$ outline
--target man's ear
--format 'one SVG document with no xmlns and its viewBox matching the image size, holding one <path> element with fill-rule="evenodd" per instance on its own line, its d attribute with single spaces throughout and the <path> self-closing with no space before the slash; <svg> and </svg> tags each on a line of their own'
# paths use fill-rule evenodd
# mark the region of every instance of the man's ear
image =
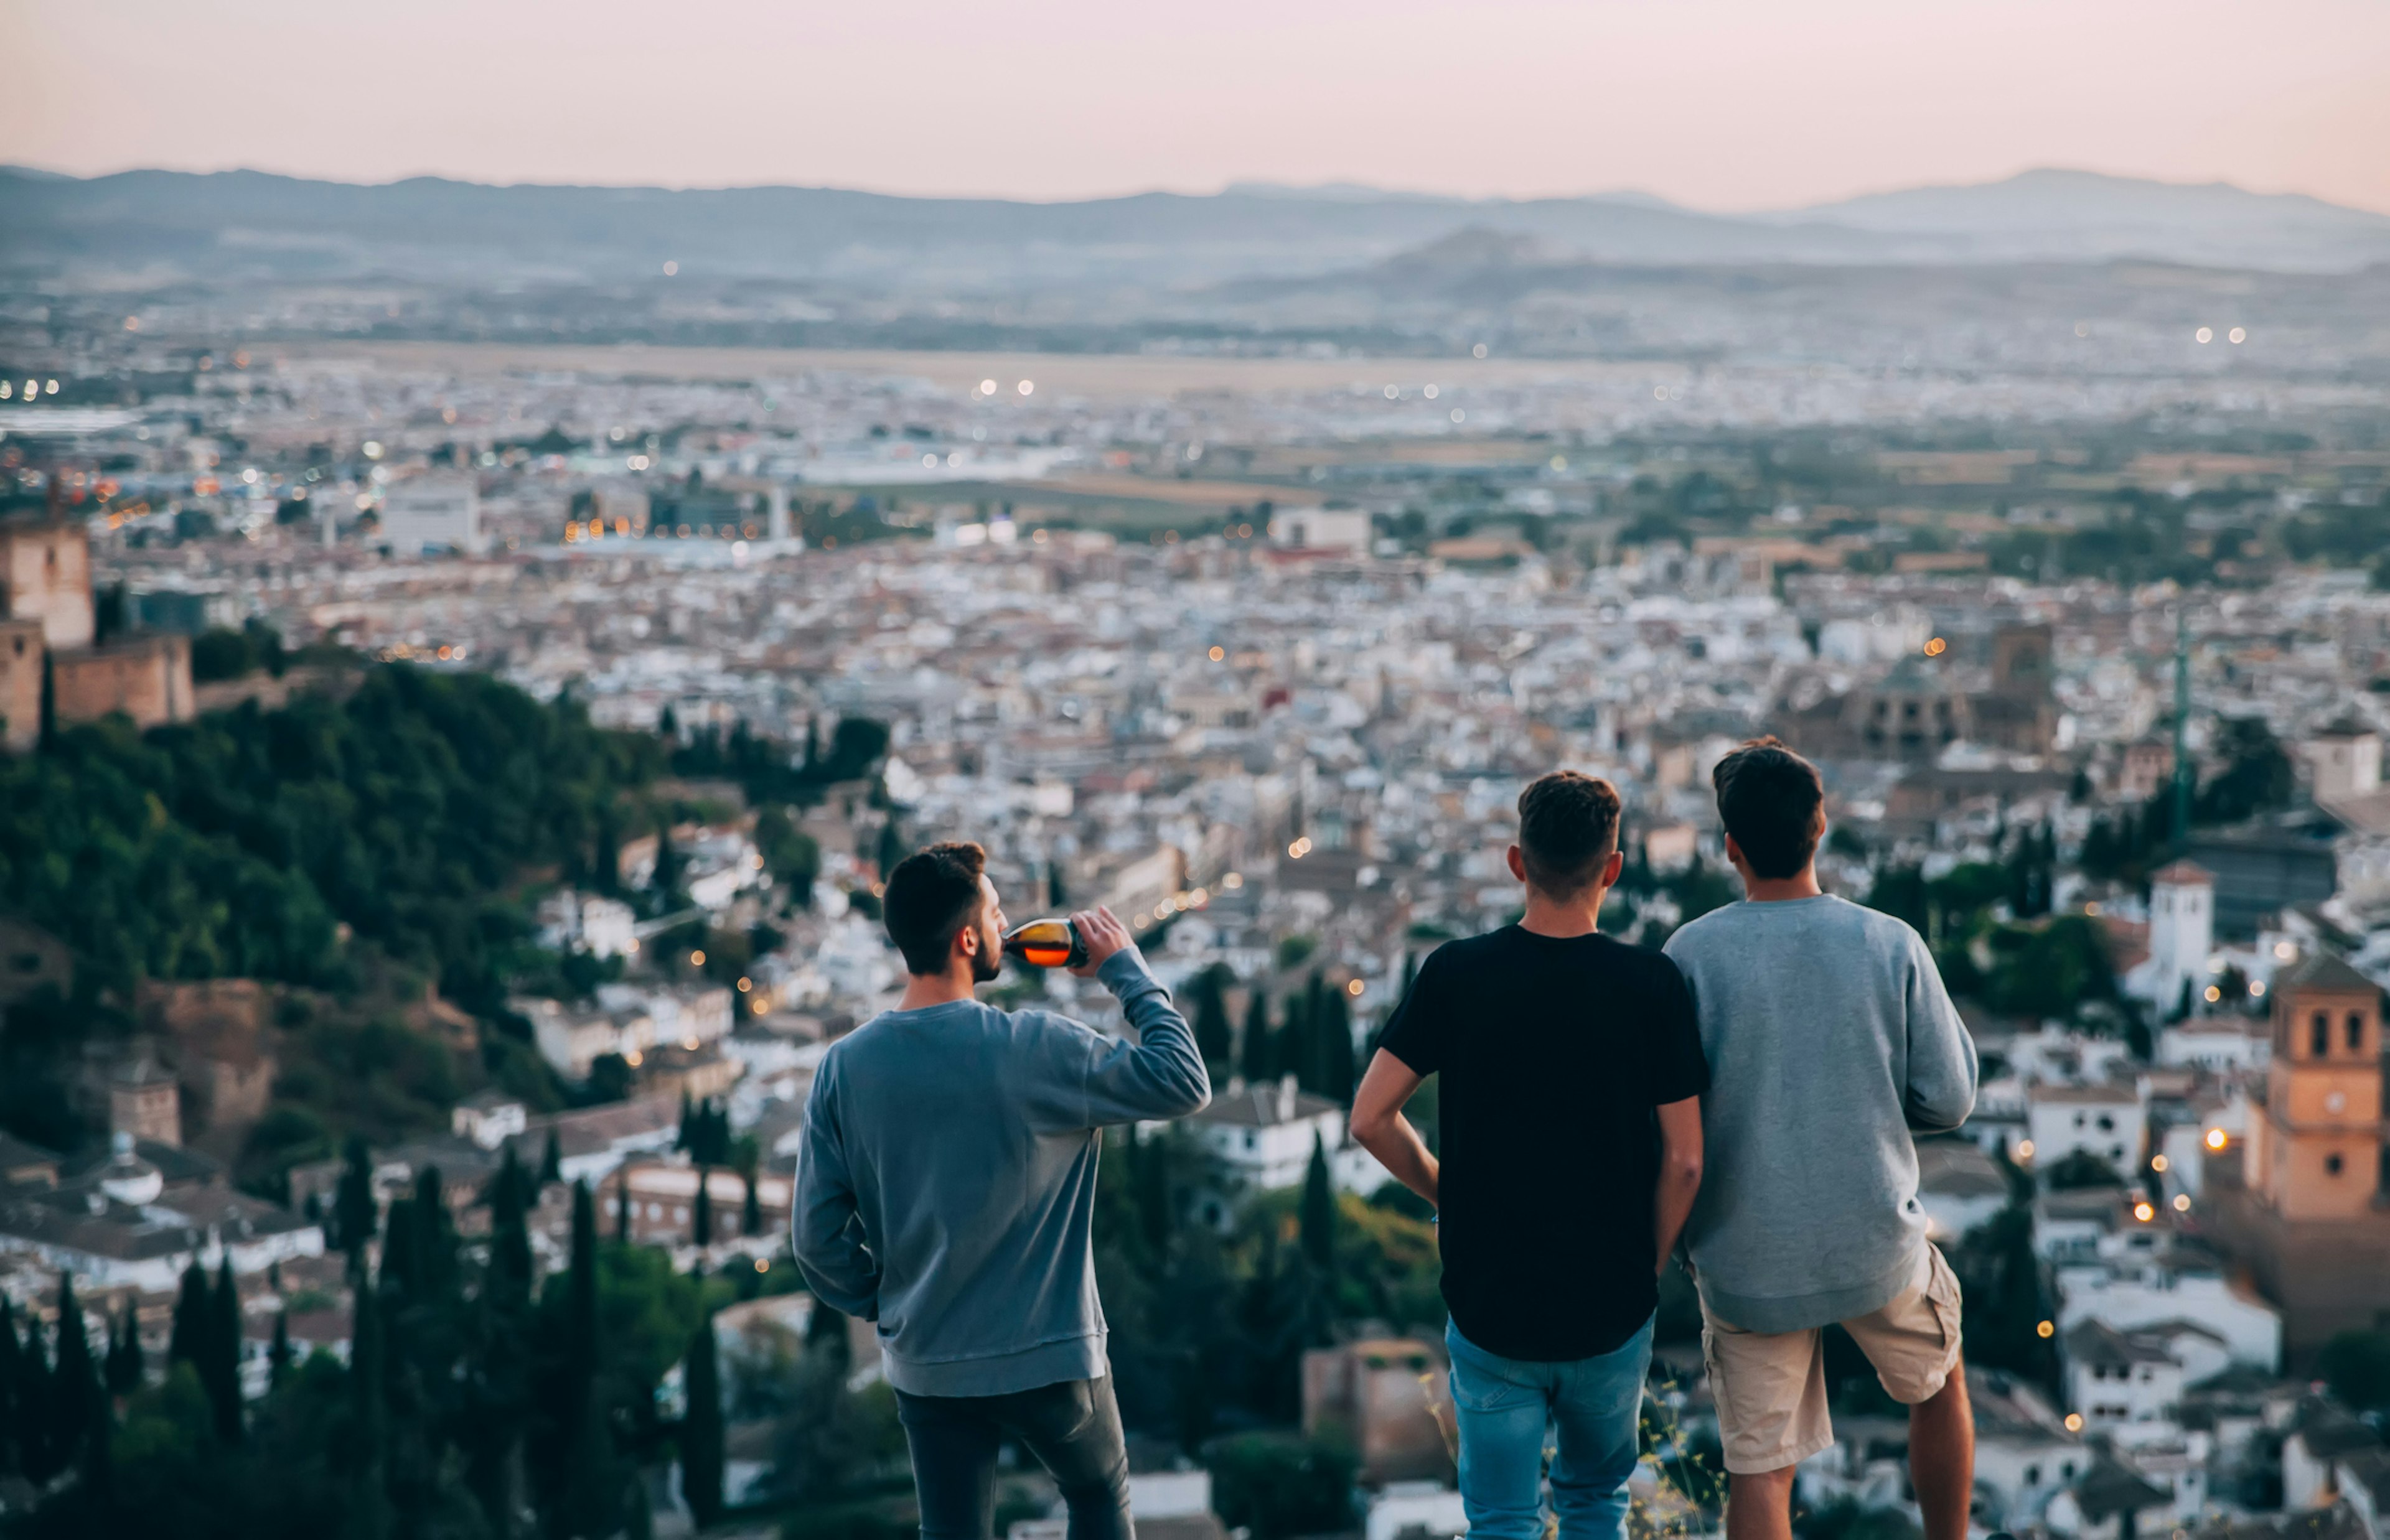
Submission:
<svg viewBox="0 0 2390 1540">
<path fill-rule="evenodd" d="M 1529 881 L 1524 866 L 1523 849 L 1517 844 L 1513 843 L 1507 848 L 1507 863 L 1510 870 L 1515 879 L 1523 883 Z"/>
<path fill-rule="evenodd" d="M 1606 862 L 1600 883 L 1605 888 L 1615 886 L 1623 872 L 1623 851 L 1614 851 Z"/>
<path fill-rule="evenodd" d="M 1729 864 L 1739 868 L 1744 865 L 1743 854 L 1732 835 L 1728 833 L 1723 836 L 1725 853 Z"/>
</svg>

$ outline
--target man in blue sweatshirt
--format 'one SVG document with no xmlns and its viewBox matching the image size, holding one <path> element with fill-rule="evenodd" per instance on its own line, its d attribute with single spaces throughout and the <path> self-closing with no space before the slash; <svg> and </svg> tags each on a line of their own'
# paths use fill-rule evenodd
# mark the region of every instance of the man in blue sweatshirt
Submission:
<svg viewBox="0 0 2390 1540">
<path fill-rule="evenodd" d="M 1073 915 L 1088 960 L 1073 972 L 1099 979 L 1118 999 L 1139 1041 L 1130 1045 L 1049 1011 L 1002 1012 L 976 1002 L 973 988 L 998 976 L 1005 917 L 978 844 L 934 845 L 900 862 L 885 886 L 884 920 L 910 974 L 900 1002 L 830 1047 L 809 1097 L 793 1223 L 795 1259 L 819 1302 L 875 1323 L 914 1463 L 923 1540 L 987 1540 L 992 1529 L 992 1482 L 1001 1442 L 1016 1436 L 1053 1474 L 1068 1508 L 1070 1540 L 1129 1540 L 1127 1463 L 1092 1263 L 1090 1226 L 1103 1126 L 1187 1115 L 1208 1104 L 1210 1084 L 1189 1027 L 1109 909 Z"/>
<path fill-rule="evenodd" d="M 1911 1134 L 1955 1130 L 1970 1113 L 1976 1089 L 1977 1057 L 1923 941 L 1904 921 L 1822 892 L 1813 861 L 1825 828 L 1821 780 L 1809 764 L 1771 738 L 1747 743 L 1720 760 L 1713 775 L 1728 857 L 1745 882 L 1746 899 L 1685 924 L 1664 946 L 1690 988 L 1713 1082 L 1702 1107 L 1706 1174 L 1684 1232 L 1704 1313 L 1704 1351 L 1730 1481 L 1728 1540 L 1791 1540 L 1789 1501 L 1796 1465 L 1832 1444 L 1820 1329 L 1837 1322 L 1852 1335 L 1892 1398 L 1910 1407 L 1910 1471 L 1927 1540 L 1965 1540 L 1972 1491 L 1972 1424 L 1962 1369 L 1960 1285 L 1927 1235 Z"/>
</svg>

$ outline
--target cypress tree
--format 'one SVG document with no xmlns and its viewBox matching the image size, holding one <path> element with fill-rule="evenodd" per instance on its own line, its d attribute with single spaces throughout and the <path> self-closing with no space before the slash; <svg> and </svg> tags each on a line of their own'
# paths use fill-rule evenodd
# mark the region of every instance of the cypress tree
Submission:
<svg viewBox="0 0 2390 1540">
<path fill-rule="evenodd" d="M 1310 1046 L 1316 1061 L 1314 1088 L 1324 1097 L 1344 1107 L 1350 1104 L 1356 1086 L 1348 993 L 1343 988 L 1329 988 L 1318 995 L 1318 1017 L 1312 1026 Z"/>
<path fill-rule="evenodd" d="M 210 1301 L 211 1317 L 206 1344 L 212 1374 L 201 1373 L 215 1406 L 218 1435 L 227 1444 L 239 1443 L 242 1431 L 242 1404 L 239 1366 L 242 1339 L 241 1315 L 238 1295 L 227 1253 L 221 1262 L 216 1285 Z"/>
<path fill-rule="evenodd" d="M 691 1206 L 691 1241 L 698 1248 L 709 1247 L 713 1240 L 712 1213 L 709 1188 L 710 1168 L 700 1164 L 697 1169 L 697 1182 Z"/>
<path fill-rule="evenodd" d="M 1194 1008 L 1193 1031 L 1197 1047 L 1207 1066 L 1226 1067 L 1231 1057 L 1231 1028 L 1219 969 L 1212 968 L 1200 972 L 1193 982 Z"/>
<path fill-rule="evenodd" d="M 1333 1273 L 1336 1240 L 1336 1214 L 1335 1200 L 1323 1136 L 1316 1134 L 1314 1149 L 1307 1167 L 1300 1204 L 1299 1215 L 1301 1249 L 1305 1261 L 1323 1277 Z"/>
<path fill-rule="evenodd" d="M 528 1303 L 533 1277 L 533 1259 L 528 1239 L 524 1180 L 509 1149 L 495 1185 L 491 1238 L 486 1288 L 495 1303 L 511 1309 Z"/>
<path fill-rule="evenodd" d="M 14 1309 L 5 1293 L 0 1293 L 0 1474 L 5 1474 L 16 1468 L 21 1350 L 15 1324 Z"/>
<path fill-rule="evenodd" d="M 633 1238 L 633 1205 L 627 1180 L 627 1168 L 618 1175 L 615 1239 L 624 1245 L 630 1244 Z"/>
<path fill-rule="evenodd" d="M 353 1421 L 346 1534 L 353 1540 L 382 1540 L 389 1533 L 389 1508 L 386 1479 L 388 1431 L 387 1425 L 385 1347 L 378 1290 L 367 1286 L 355 1289 L 351 1362 L 348 1376 Z"/>
<path fill-rule="evenodd" d="M 764 1228 L 759 1199 L 755 1161 L 751 1158 L 743 1170 L 744 1188 L 740 1220 L 741 1236 L 753 1237 L 761 1234 Z"/>
<path fill-rule="evenodd" d="M 345 1163 L 336 1189 L 333 1214 L 338 1245 L 348 1255 L 350 1275 L 353 1280 L 363 1276 L 365 1253 L 374 1232 L 378 1216 L 367 1148 L 362 1138 L 352 1135 L 345 1147 Z"/>
<path fill-rule="evenodd" d="M 50 1401 L 54 1388 L 50 1373 L 50 1360 L 40 1319 L 29 1313 L 19 1364 L 17 1409 L 20 1472 L 37 1486 L 44 1485 L 63 1469 Z"/>
<path fill-rule="evenodd" d="M 571 1228 L 571 1251 L 565 1294 L 564 1351 L 568 1374 L 577 1400 L 585 1399 L 594 1381 L 598 1355 L 597 1243 L 593 1200 L 585 1181 L 574 1182 Z"/>
<path fill-rule="evenodd" d="M 190 1362 L 204 1380 L 205 1339 L 210 1326 L 207 1275 L 195 1258 L 185 1269 L 173 1318 L 168 1353 L 168 1364 Z"/>
<path fill-rule="evenodd" d="M 128 1300 L 116 1322 L 112 1323 L 105 1375 L 107 1387 L 112 1394 L 128 1395 L 141 1388 L 145 1370 L 143 1349 L 140 1341 L 137 1315 L 132 1303 Z"/>
<path fill-rule="evenodd" d="M 687 1089 L 684 1086 L 680 1097 L 679 1114 L 674 1149 L 677 1151 L 686 1152 L 692 1149 L 694 1106 Z"/>
<path fill-rule="evenodd" d="M 1240 1049 L 1239 1071 L 1248 1084 L 1257 1084 L 1271 1079 L 1277 1072 L 1267 989 L 1258 982 L 1253 992 L 1244 1024 Z"/>
<path fill-rule="evenodd" d="M 412 1216 L 415 1232 L 418 1303 L 433 1304 L 453 1302 L 459 1290 L 456 1231 L 446 1205 L 443 1185 L 437 1166 L 426 1165 L 418 1175 Z"/>
<path fill-rule="evenodd" d="M 294 1356 L 289 1335 L 289 1311 L 285 1309 L 277 1312 L 272 1342 L 269 1352 L 269 1388 L 279 1388 L 288 1380 Z"/>
<path fill-rule="evenodd" d="M 84 1311 L 74 1293 L 71 1273 L 60 1272 L 58 1299 L 58 1339 L 47 1416 L 58 1445 L 57 1457 L 60 1465 L 73 1462 L 79 1446 L 87 1438 L 92 1420 L 91 1402 L 103 1396 L 88 1340 Z"/>
<path fill-rule="evenodd" d="M 1151 1256 L 1158 1260 L 1165 1256 L 1174 1226 L 1171 1201 L 1170 1149 L 1167 1135 L 1156 1134 L 1131 1146 L 1134 1156 L 1131 1169 L 1137 1211 L 1144 1238 Z"/>
<path fill-rule="evenodd" d="M 537 1180 L 542 1188 L 562 1180 L 560 1147 L 558 1133 L 551 1127 L 547 1133 Z"/>
<path fill-rule="evenodd" d="M 718 1521 L 724 1507 L 725 1431 L 717 1344 L 710 1315 L 694 1331 L 685 1363 L 684 1377 L 687 1403 L 680 1440 L 683 1493 L 700 1529 Z"/>
</svg>

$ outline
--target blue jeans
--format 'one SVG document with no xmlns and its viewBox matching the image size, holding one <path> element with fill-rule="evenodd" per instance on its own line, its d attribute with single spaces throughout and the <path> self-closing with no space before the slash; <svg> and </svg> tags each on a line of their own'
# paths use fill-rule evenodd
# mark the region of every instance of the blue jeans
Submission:
<svg viewBox="0 0 2390 1540">
<path fill-rule="evenodd" d="M 1639 1408 L 1651 1353 L 1652 1325 L 1649 1321 L 1625 1344 L 1606 1355 L 1564 1362 L 1520 1361 L 1485 1354 L 1448 1325 L 1446 1335 L 1459 1439 L 1458 1481 L 1471 1540 L 1536 1540 L 1543 1534 L 1543 1465 L 1548 1427 L 1557 1430 L 1557 1448 L 1550 1464 L 1551 1504 L 1561 1540 L 1622 1540 L 1628 1504 L 1625 1483 L 1637 1465 Z"/>
</svg>

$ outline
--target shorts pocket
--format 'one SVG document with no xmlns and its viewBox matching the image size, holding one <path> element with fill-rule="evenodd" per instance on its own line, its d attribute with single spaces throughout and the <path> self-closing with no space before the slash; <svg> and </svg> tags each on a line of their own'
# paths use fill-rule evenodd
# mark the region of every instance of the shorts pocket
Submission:
<svg viewBox="0 0 2390 1540">
<path fill-rule="evenodd" d="M 1931 1271 L 1924 1294 L 1942 1336 L 1942 1346 L 1946 1355 L 1954 1355 L 1960 1351 L 1962 1331 L 1963 1300 L 1961 1286 L 1941 1251 L 1929 1243 Z"/>
</svg>

